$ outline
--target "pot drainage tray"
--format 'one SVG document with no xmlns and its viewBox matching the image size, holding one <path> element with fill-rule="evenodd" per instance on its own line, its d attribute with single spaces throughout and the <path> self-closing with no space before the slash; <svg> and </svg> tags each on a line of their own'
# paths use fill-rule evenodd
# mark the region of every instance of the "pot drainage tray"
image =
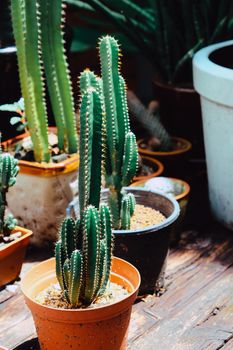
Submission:
<svg viewBox="0 0 233 350">
<path fill-rule="evenodd" d="M 38 343 L 38 338 L 34 338 L 32 339 L 27 341 L 19 345 L 12 350 L 40 350 L 39 341 Z"/>
</svg>

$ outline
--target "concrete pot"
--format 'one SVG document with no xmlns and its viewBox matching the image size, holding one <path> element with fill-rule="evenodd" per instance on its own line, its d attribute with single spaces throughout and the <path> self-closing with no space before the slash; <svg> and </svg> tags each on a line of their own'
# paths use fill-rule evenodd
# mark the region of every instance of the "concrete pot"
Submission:
<svg viewBox="0 0 233 350">
<path fill-rule="evenodd" d="M 23 160 L 19 160 L 19 164 L 20 170 L 18 175 L 16 184 L 10 189 L 7 195 L 7 202 L 10 210 L 18 221 L 19 225 L 31 229 L 34 233 L 31 242 L 33 245 L 40 246 L 46 245 L 57 240 L 58 229 L 61 221 L 64 218 L 68 204 L 73 198 L 73 192 L 70 184 L 74 182 L 77 177 L 78 166 L 79 162 L 78 155 L 72 155 L 67 159 L 58 163 L 43 163 L 31 162 Z M 2 143 L 5 150 L 13 143 L 21 139 L 25 134 Z"/>
<path fill-rule="evenodd" d="M 232 184 L 233 164 L 233 140 L 232 136 L 233 128 L 233 100 L 232 96 L 233 86 L 233 70 L 231 65 L 231 60 L 233 53 L 233 40 L 209 46 L 196 53 L 193 62 L 194 86 L 201 97 L 201 101 L 205 146 L 208 176 L 209 196 L 211 208 L 212 212 L 217 220 L 233 231 L 233 220 L 232 216 L 233 208 L 233 188 Z"/>
</svg>

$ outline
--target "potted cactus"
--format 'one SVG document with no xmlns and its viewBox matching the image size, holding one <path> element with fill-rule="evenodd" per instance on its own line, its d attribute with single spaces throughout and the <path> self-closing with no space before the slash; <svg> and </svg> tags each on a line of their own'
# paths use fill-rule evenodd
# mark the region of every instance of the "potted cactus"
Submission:
<svg viewBox="0 0 233 350">
<path fill-rule="evenodd" d="M 106 204 L 99 205 L 100 198 L 101 178 L 104 160 L 103 144 L 104 140 L 104 116 L 101 109 L 101 100 L 97 90 L 93 88 L 85 91 L 82 95 L 80 118 L 80 160 L 79 183 L 79 195 L 80 217 L 75 221 L 69 217 L 64 220 L 60 229 L 60 238 L 56 245 L 55 254 L 55 259 L 50 259 L 34 267 L 27 273 L 22 282 L 22 288 L 26 301 L 32 312 L 36 326 L 41 349 L 52 349 L 61 350 L 70 348 L 83 350 L 89 348 L 115 350 L 126 348 L 126 335 L 129 323 L 132 304 L 136 297 L 140 282 L 139 272 L 130 264 L 118 258 L 112 258 L 112 249 L 113 245 L 110 210 Z M 54 295 L 53 300 L 57 299 L 65 305 L 63 309 L 47 298 L 48 294 L 41 291 L 59 281 L 59 296 Z M 119 298 L 111 298 L 113 284 L 118 285 L 123 293 Z M 105 295 L 109 302 L 98 305 L 98 300 Z"/>
<path fill-rule="evenodd" d="M 6 149 L 12 148 L 12 145 L 19 149 L 23 139 L 30 136 L 33 147 L 33 162 L 19 159 L 20 171 L 17 184 L 9 194 L 8 202 L 10 208 L 20 223 L 32 229 L 36 232 L 32 240 L 33 244 L 42 245 L 46 242 L 55 240 L 57 235 L 57 221 L 64 215 L 66 207 L 73 195 L 69 185 L 76 176 L 78 167 L 76 123 L 74 110 L 74 106 L 69 73 L 63 42 L 63 26 L 64 16 L 62 0 L 50 0 L 24 1 L 11 0 L 12 22 L 17 51 L 19 74 L 25 110 L 23 116 L 26 121 L 29 134 L 4 143 Z M 47 110 L 45 99 L 45 78 L 57 128 L 55 136 L 49 137 Z M 52 137 L 54 141 L 57 155 L 53 157 L 51 153 L 51 145 L 49 141 Z M 20 112 L 19 106 L 15 104 L 9 108 Z M 23 207 L 17 204 L 16 197 L 24 203 Z M 9 106 L 3 106 L 2 109 L 6 110 Z M 30 144 L 27 139 L 23 144 Z M 57 205 L 53 206 L 55 200 Z"/>
<path fill-rule="evenodd" d="M 80 81 L 81 94 L 94 88 L 100 96 L 102 113 L 106 116 L 106 127 L 104 131 L 106 164 L 105 169 L 105 182 L 108 189 L 102 191 L 102 202 L 108 202 L 112 215 L 115 240 L 114 249 L 114 254 L 130 262 L 138 268 L 142 278 L 140 293 L 154 292 L 156 282 L 161 271 L 168 252 L 169 234 L 172 228 L 172 224 L 179 215 L 179 206 L 175 200 L 164 195 L 142 189 L 126 187 L 130 184 L 137 171 L 138 161 L 137 145 L 135 135 L 130 131 L 125 82 L 120 73 L 120 64 L 119 60 L 120 52 L 119 43 L 112 37 L 106 36 L 100 39 L 99 48 L 102 78 L 96 77 L 93 72 L 86 70 L 81 74 Z M 164 215 L 163 222 L 157 223 L 149 221 L 143 228 L 137 223 L 134 229 L 130 228 L 131 223 L 134 212 L 136 201 L 138 205 L 144 205 L 137 212 L 146 210 L 150 211 L 150 220 L 159 211 Z"/>
<path fill-rule="evenodd" d="M 6 215 L 6 195 L 9 188 L 15 184 L 17 175 L 19 170 L 18 163 L 10 154 L 3 154 L 0 148 L 0 287 L 16 279 L 20 273 L 22 264 L 28 243 L 29 243 L 29 238 L 32 234 L 32 232 L 17 226 L 16 227 L 17 221 L 12 214 Z"/>
</svg>

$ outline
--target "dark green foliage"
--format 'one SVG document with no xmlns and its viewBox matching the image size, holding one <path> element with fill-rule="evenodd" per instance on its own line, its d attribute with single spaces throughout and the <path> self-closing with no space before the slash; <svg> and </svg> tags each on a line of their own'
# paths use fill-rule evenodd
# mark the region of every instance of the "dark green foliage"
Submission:
<svg viewBox="0 0 233 350">
<path fill-rule="evenodd" d="M 155 68 L 159 77 L 170 83 L 191 83 L 192 79 L 192 70 L 191 63 L 194 53 L 199 49 L 210 44 L 232 38 L 233 32 L 233 2 L 229 0 L 146 0 L 142 1 L 124 0 L 113 1 L 111 0 L 88 0 L 84 2 L 79 0 L 66 0 L 66 2 L 71 2 L 79 7 L 84 7 L 91 12 L 96 11 L 103 15 L 120 29 L 151 62 Z"/>
</svg>

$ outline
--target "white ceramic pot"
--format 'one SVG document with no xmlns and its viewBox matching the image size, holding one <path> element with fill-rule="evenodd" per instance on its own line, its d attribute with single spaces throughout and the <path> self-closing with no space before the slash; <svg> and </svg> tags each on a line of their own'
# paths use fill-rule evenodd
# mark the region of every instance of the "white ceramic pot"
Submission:
<svg viewBox="0 0 233 350">
<path fill-rule="evenodd" d="M 227 67 L 227 58 L 233 57 L 233 40 L 202 48 L 194 57 L 193 64 L 193 69 L 194 87 L 201 97 L 201 102 L 206 156 L 208 176 L 209 194 L 211 208 L 216 219 L 233 231 L 233 69 Z"/>
</svg>

